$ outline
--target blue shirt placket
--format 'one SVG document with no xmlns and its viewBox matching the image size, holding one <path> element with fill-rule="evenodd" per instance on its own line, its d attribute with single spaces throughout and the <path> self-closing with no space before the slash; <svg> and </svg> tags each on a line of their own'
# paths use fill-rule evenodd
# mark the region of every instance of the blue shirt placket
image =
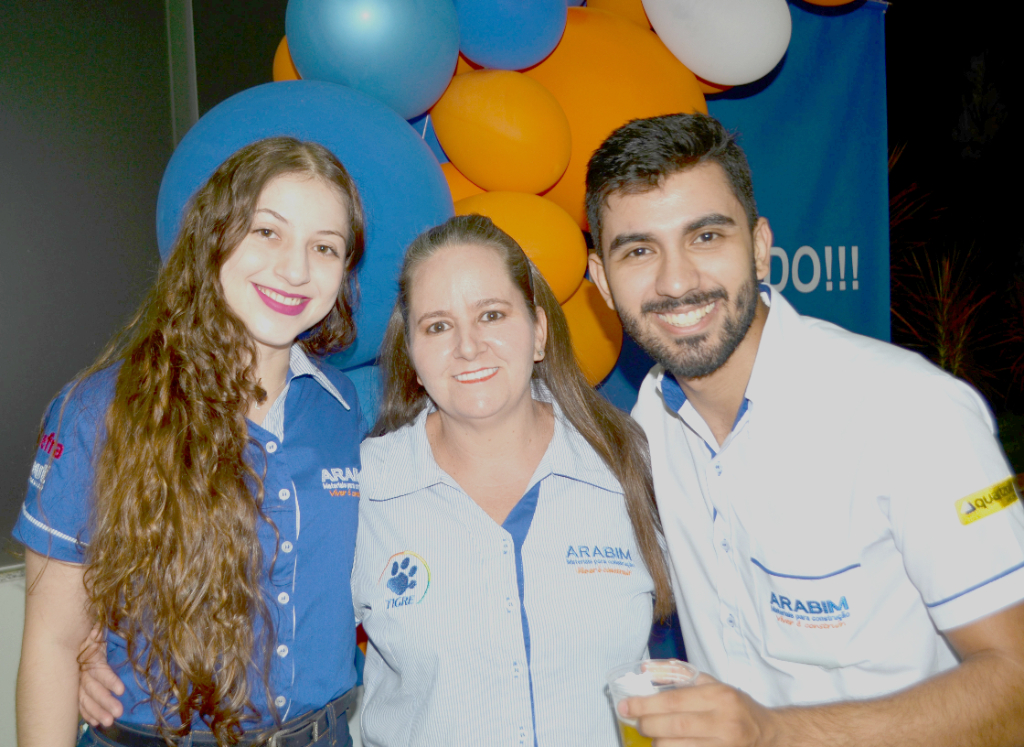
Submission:
<svg viewBox="0 0 1024 747">
<path fill-rule="evenodd" d="M 537 481 L 527 492 L 512 510 L 501 526 L 511 537 L 514 545 L 515 561 L 523 638 L 526 656 L 526 665 L 530 694 L 531 718 L 535 747 L 537 743 L 536 714 L 531 665 L 530 633 L 528 617 L 525 600 L 525 581 L 523 561 L 523 547 L 535 514 L 540 494 L 541 482 Z"/>
</svg>

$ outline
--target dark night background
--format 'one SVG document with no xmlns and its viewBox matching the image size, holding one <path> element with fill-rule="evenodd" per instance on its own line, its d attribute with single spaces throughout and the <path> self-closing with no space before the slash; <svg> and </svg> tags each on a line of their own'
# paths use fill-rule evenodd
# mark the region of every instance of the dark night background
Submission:
<svg viewBox="0 0 1024 747">
<path fill-rule="evenodd" d="M 5 431 L 0 444 L 0 530 L 7 536 L 22 498 L 40 416 L 49 398 L 97 355 L 113 331 L 126 321 L 155 275 L 157 259 L 153 229 L 156 191 L 171 150 L 164 1 L 160 0 L 106 0 L 101 3 L 69 3 L 64 0 L 2 0 L 0 8 L 0 213 L 5 229 L 0 280 L 0 373 Z M 890 153 L 899 154 L 891 168 L 893 342 L 914 346 L 934 359 L 940 357 L 983 391 L 999 416 L 1004 444 L 1019 473 L 1024 471 L 1024 246 L 1016 221 L 1021 150 L 1017 134 L 1021 114 L 1015 30 L 996 2 L 959 5 L 952 13 L 933 3 L 894 0 L 885 15 Z M 284 32 L 286 0 L 193 0 L 199 115 L 239 90 L 270 81 L 273 54 Z M 945 266 L 949 283 L 935 291 Z"/>
<path fill-rule="evenodd" d="M 1018 41 L 999 4 L 958 5 L 956 12 L 940 11 L 938 5 L 896 1 L 886 13 L 887 88 L 890 154 L 900 153 L 890 171 L 893 342 L 918 348 L 936 360 L 940 354 L 937 343 L 944 339 L 947 351 L 963 348 L 959 374 L 982 390 L 1000 417 L 1001 436 L 1017 472 L 1024 472 L 1024 289 L 1024 242 L 1017 221 L 1021 191 L 1017 179 L 1021 165 Z M 928 277 L 942 277 L 942 261 L 948 261 L 950 281 L 940 294 Z M 942 310 L 949 312 L 946 336 L 935 334 Z"/>
</svg>

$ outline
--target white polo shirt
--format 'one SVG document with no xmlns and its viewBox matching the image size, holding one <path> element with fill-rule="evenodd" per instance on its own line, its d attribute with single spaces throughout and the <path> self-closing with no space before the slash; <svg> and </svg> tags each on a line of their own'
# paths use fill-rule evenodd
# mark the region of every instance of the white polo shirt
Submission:
<svg viewBox="0 0 1024 747">
<path fill-rule="evenodd" d="M 651 626 L 653 583 L 635 544 L 620 485 L 590 445 L 557 413 L 554 434 L 523 498 L 502 526 L 494 522 L 435 462 L 425 433 L 426 410 L 412 425 L 362 444 L 360 519 L 352 584 L 356 611 L 369 637 L 361 715 L 363 745 L 433 747 L 452 744 L 504 747 L 618 747 L 614 713 L 605 692 L 607 670 L 643 658 Z"/>
<path fill-rule="evenodd" d="M 658 502 L 673 567 L 673 580 L 687 652 L 694 665 L 770 706 L 872 697 L 895 691 L 956 665 L 955 655 L 939 632 L 970 623 L 1024 599 L 1024 514 L 987 405 L 975 390 L 910 352 L 798 314 L 782 296 L 762 286 L 762 297 L 771 306 L 739 417 L 722 447 L 674 380 L 657 365 L 645 379 L 633 414 L 649 436 Z"/>
</svg>

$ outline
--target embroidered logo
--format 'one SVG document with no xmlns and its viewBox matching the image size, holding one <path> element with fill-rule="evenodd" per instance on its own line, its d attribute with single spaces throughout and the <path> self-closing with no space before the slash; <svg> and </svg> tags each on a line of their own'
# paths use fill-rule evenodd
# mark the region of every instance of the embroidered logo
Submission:
<svg viewBox="0 0 1024 747">
<path fill-rule="evenodd" d="M 389 558 L 377 584 L 384 586 L 385 609 L 392 609 L 421 603 L 430 586 L 431 576 L 429 567 L 423 557 L 411 552 L 400 552 Z"/>
<path fill-rule="evenodd" d="M 955 502 L 958 519 L 962 525 L 967 525 L 991 515 L 1008 507 L 1019 500 L 1014 478 L 1011 477 L 990 487 L 972 494 Z"/>
<path fill-rule="evenodd" d="M 771 610 L 779 622 L 791 626 L 814 629 L 829 629 L 847 627 L 847 618 L 851 617 L 850 608 L 846 596 L 840 596 L 838 601 L 827 599 L 796 599 L 772 592 L 770 599 Z"/>
<path fill-rule="evenodd" d="M 323 468 L 322 473 L 322 485 L 324 490 L 329 491 L 330 496 L 352 496 L 358 498 L 360 494 L 358 482 L 360 469 L 356 468 L 337 468 L 329 469 Z"/>
<path fill-rule="evenodd" d="M 585 545 L 569 545 L 566 552 L 565 561 L 567 565 L 576 566 L 576 572 L 582 574 L 599 573 L 611 573 L 629 576 L 635 566 L 629 549 L 613 546 Z"/>
<path fill-rule="evenodd" d="M 51 465 L 47 463 L 41 463 L 37 461 L 32 464 L 30 479 L 30 484 L 38 490 L 42 489 Z"/>
<path fill-rule="evenodd" d="M 56 459 L 60 459 L 64 450 L 64 445 L 56 441 L 56 433 L 52 432 L 44 435 L 39 444 L 39 449 Z"/>
</svg>

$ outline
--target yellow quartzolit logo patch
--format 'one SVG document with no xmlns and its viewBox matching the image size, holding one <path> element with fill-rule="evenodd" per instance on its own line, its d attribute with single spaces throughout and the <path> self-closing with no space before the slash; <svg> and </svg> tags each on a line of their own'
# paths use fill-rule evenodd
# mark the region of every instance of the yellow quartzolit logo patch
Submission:
<svg viewBox="0 0 1024 747">
<path fill-rule="evenodd" d="M 967 525 L 1000 511 L 1018 501 L 1018 494 L 1013 477 L 956 501 L 956 510 L 961 524 Z"/>
</svg>

